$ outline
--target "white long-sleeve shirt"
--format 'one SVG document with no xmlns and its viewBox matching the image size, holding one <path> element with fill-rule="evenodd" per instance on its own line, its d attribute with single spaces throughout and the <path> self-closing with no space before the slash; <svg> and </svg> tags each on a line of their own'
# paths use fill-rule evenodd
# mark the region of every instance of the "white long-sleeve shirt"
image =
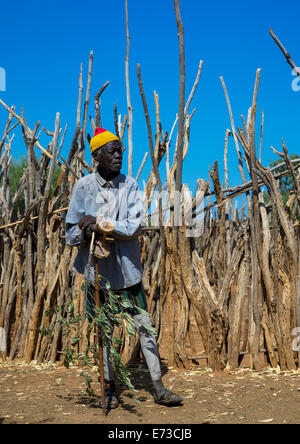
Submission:
<svg viewBox="0 0 300 444">
<path fill-rule="evenodd" d="M 74 263 L 74 269 L 94 283 L 94 265 L 92 260 L 90 266 L 88 265 L 89 253 L 89 243 L 84 241 L 83 232 L 77 225 L 81 218 L 87 215 L 108 217 L 115 222 L 115 229 L 112 235 L 116 240 L 111 244 L 111 254 L 106 258 L 98 260 L 98 267 L 99 275 L 105 278 L 100 281 L 100 287 L 105 288 L 107 280 L 114 291 L 127 288 L 140 282 L 142 278 L 142 272 L 138 237 L 141 233 L 141 228 L 143 216 L 143 207 L 140 190 L 134 178 L 121 174 L 109 182 L 106 181 L 96 172 L 80 178 L 74 186 L 66 218 L 66 224 L 76 224 L 66 232 L 66 240 L 68 244 L 74 246 L 79 245 L 78 253 Z"/>
</svg>

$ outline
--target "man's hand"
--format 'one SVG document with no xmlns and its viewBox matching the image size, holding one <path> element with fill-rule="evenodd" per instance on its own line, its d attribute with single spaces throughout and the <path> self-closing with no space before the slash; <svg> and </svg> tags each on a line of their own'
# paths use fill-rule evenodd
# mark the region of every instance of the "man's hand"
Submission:
<svg viewBox="0 0 300 444">
<path fill-rule="evenodd" d="M 83 230 L 85 230 L 88 226 L 92 224 L 96 224 L 96 218 L 94 216 L 88 215 L 83 217 L 82 217 L 78 223 L 79 228 Z"/>
<path fill-rule="evenodd" d="M 82 217 L 78 223 L 78 227 L 85 232 L 84 233 L 86 239 L 90 239 L 93 231 L 96 232 L 97 230 L 96 219 L 94 216 L 88 215 L 83 217 Z"/>
</svg>

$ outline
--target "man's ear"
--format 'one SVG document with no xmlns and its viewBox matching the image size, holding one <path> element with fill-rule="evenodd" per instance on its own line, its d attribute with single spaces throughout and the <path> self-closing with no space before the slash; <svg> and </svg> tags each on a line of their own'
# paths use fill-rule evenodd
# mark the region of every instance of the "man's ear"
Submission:
<svg viewBox="0 0 300 444">
<path fill-rule="evenodd" d="M 97 150 L 92 151 L 91 155 L 94 160 L 97 161 L 98 161 L 97 157 L 99 156 L 99 149 L 95 149 Z"/>
</svg>

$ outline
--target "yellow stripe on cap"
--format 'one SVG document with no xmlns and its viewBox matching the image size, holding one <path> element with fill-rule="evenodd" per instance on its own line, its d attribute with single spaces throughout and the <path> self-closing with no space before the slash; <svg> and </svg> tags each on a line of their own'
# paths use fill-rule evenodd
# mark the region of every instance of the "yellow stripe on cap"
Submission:
<svg viewBox="0 0 300 444">
<path fill-rule="evenodd" d="M 92 152 L 110 142 L 115 140 L 119 140 L 117 136 L 107 130 L 106 130 L 102 128 L 96 128 L 94 136 L 91 138 L 90 143 L 90 148 L 91 152 Z"/>
</svg>

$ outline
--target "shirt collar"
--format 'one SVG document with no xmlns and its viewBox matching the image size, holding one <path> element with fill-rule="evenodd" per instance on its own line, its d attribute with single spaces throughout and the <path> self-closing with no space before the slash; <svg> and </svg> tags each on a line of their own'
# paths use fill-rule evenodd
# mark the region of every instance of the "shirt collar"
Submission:
<svg viewBox="0 0 300 444">
<path fill-rule="evenodd" d="M 116 188 L 119 183 L 121 179 L 121 174 L 119 174 L 114 178 L 110 181 L 106 181 L 96 170 L 96 177 L 97 181 L 100 185 L 101 186 L 107 188 Z"/>
</svg>

